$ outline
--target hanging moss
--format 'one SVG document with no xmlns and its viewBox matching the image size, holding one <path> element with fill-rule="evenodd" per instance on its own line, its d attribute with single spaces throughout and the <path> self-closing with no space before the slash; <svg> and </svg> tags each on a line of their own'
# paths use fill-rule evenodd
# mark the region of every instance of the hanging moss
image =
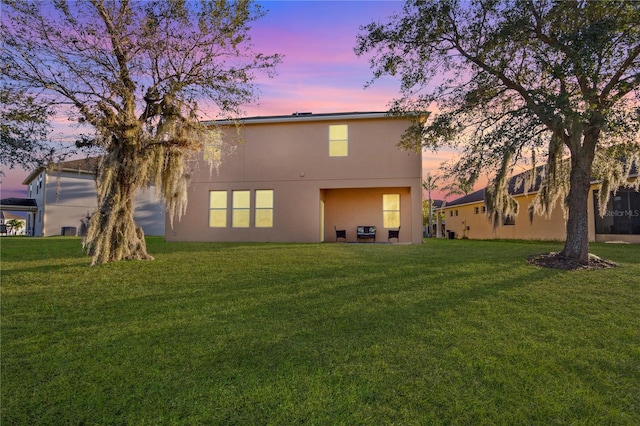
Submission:
<svg viewBox="0 0 640 426">
<path fill-rule="evenodd" d="M 615 194 L 620 187 L 626 187 L 640 190 L 640 179 L 630 180 L 630 174 L 635 164 L 636 170 L 640 167 L 640 140 L 625 144 L 619 144 L 611 148 L 597 152 L 594 161 L 594 175 L 600 182 L 598 194 L 598 212 L 600 216 L 604 216 L 611 194 Z"/>
<path fill-rule="evenodd" d="M 491 184 L 485 189 L 485 203 L 487 207 L 487 216 L 492 223 L 494 231 L 501 225 L 507 216 L 518 216 L 519 207 L 518 202 L 509 194 L 508 187 L 508 176 L 511 170 L 510 164 L 513 154 L 507 151 L 504 155 L 502 165 L 495 178 Z"/>
<path fill-rule="evenodd" d="M 158 193 L 166 202 L 166 207 L 171 225 L 186 212 L 188 198 L 187 190 L 191 173 L 189 169 L 190 160 L 203 151 L 205 141 L 215 140 L 222 145 L 218 130 L 184 118 L 178 105 L 166 95 L 162 100 L 162 108 L 155 110 L 160 116 L 145 116 L 146 120 L 135 128 L 126 125 L 116 126 L 110 134 L 107 126 L 102 129 L 109 139 L 103 143 L 111 149 L 102 159 L 99 167 L 98 182 L 98 210 L 92 215 L 84 241 L 84 245 L 92 257 L 92 264 L 123 260 L 149 260 L 153 258 L 147 253 L 143 230 L 136 227 L 133 217 L 135 195 L 143 187 L 153 185 Z M 221 158 L 208 160 L 210 167 L 217 167 L 223 159 Z"/>
<path fill-rule="evenodd" d="M 564 145 L 559 137 L 551 136 L 549 144 L 547 164 L 543 167 L 540 179 L 540 183 L 537 195 L 528 208 L 530 220 L 533 219 L 534 214 L 540 215 L 549 218 L 559 199 L 563 200 L 561 206 L 565 219 L 568 211 L 566 203 L 566 197 L 569 191 L 571 167 L 570 161 L 564 157 Z"/>
</svg>

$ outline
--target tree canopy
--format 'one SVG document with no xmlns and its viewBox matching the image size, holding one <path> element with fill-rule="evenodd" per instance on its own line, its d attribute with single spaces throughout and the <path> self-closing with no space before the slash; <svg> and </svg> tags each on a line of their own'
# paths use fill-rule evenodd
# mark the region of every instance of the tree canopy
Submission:
<svg viewBox="0 0 640 426">
<path fill-rule="evenodd" d="M 152 183 L 165 199 L 172 219 L 186 209 L 188 176 L 187 161 L 192 155 L 202 152 L 203 146 L 221 145 L 216 129 L 201 124 L 200 118 L 205 108 L 214 115 L 234 118 L 240 114 L 241 107 L 255 100 L 257 93 L 254 80 L 261 72 L 270 75 L 281 58 L 278 54 L 266 55 L 253 51 L 249 25 L 264 14 L 260 7 L 247 0 L 231 1 L 207 0 L 192 2 L 183 0 L 117 1 L 93 0 L 43 2 L 26 0 L 7 0 L 3 4 L 2 25 L 4 44 L 2 58 L 2 78 L 22 88 L 39 103 L 67 110 L 71 120 L 94 131 L 82 144 L 102 147 L 104 154 L 98 177 L 98 209 L 91 219 L 85 243 L 96 264 L 123 259 L 149 259 L 141 230 L 136 230 L 133 218 L 133 199 L 139 187 Z"/>
<path fill-rule="evenodd" d="M 12 168 L 16 166 L 31 168 L 47 163 L 54 155 L 55 147 L 47 143 L 48 136 L 50 131 L 49 120 L 53 111 L 46 105 L 42 105 L 35 102 L 33 97 L 26 95 L 23 91 L 14 89 L 10 86 L 3 84 L 0 88 L 0 164 L 6 165 Z"/>
<path fill-rule="evenodd" d="M 408 149 L 436 148 L 447 145 L 461 149 L 460 158 L 450 171 L 473 183 L 484 171 L 492 170 L 491 183 L 486 190 L 487 211 L 493 223 L 500 223 L 503 215 L 518 213 L 518 205 L 507 193 L 507 180 L 516 165 L 527 165 L 531 171 L 525 184 L 531 189 L 538 178 L 542 181 L 530 211 L 548 215 L 558 200 L 563 200 L 567 215 L 567 238 L 561 256 L 582 262 L 588 261 L 587 199 L 592 175 L 602 180 L 600 205 L 605 206 L 610 191 L 628 183 L 627 178 L 634 162 L 640 165 L 640 3 L 632 1 L 474 0 L 411 0 L 406 3 L 402 11 L 384 23 L 376 22 L 362 27 L 355 53 L 368 54 L 375 79 L 388 75 L 401 77 L 402 98 L 394 100 L 392 111 L 398 115 L 434 109 L 428 123 L 415 123 L 402 141 Z"/>
</svg>

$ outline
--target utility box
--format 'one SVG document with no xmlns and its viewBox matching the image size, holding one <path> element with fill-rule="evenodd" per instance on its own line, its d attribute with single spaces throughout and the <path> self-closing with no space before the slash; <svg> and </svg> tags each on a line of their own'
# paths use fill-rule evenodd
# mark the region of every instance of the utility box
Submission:
<svg viewBox="0 0 640 426">
<path fill-rule="evenodd" d="M 77 234 L 77 228 L 75 227 L 66 226 L 61 228 L 61 235 L 64 236 L 76 236 Z"/>
</svg>

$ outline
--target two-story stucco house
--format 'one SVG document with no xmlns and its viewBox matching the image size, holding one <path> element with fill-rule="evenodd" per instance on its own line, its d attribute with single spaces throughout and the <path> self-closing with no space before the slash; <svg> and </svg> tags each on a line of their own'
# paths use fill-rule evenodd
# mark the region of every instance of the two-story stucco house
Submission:
<svg viewBox="0 0 640 426">
<path fill-rule="evenodd" d="M 63 162 L 49 167 L 42 167 L 35 170 L 22 182 L 28 186 L 28 200 L 34 200 L 37 207 L 36 212 L 30 212 L 27 216 L 26 230 L 28 235 L 37 236 L 76 235 L 80 229 L 82 221 L 97 208 L 96 168 L 98 163 L 97 158 L 89 158 Z M 137 225 L 142 227 L 146 235 L 163 235 L 164 231 L 165 206 L 163 201 L 157 197 L 153 188 L 146 188 L 138 193 L 134 202 L 135 208 L 134 215 Z"/>
<path fill-rule="evenodd" d="M 409 124 L 409 120 L 389 117 L 385 112 L 324 114 L 299 113 L 288 116 L 259 117 L 242 119 L 239 126 L 223 121 L 211 123 L 221 129 L 223 142 L 232 146 L 218 170 L 211 172 L 202 155 L 190 181 L 188 192 L 188 207 L 180 220 L 166 220 L 165 238 L 170 241 L 297 242 L 336 241 L 336 229 L 346 231 L 346 242 L 358 241 L 357 230 L 358 226 L 375 226 L 377 242 L 388 242 L 389 232 L 400 229 L 398 242 L 418 244 L 422 242 L 422 220 L 421 189 L 422 167 L 420 154 L 401 150 L 396 146 Z M 360 241 L 373 242 L 373 238 Z"/>
</svg>

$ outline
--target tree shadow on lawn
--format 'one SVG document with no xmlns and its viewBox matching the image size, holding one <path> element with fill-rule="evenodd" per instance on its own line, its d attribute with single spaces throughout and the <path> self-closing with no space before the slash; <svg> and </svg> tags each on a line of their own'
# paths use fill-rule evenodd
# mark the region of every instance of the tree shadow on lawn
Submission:
<svg viewBox="0 0 640 426">
<path fill-rule="evenodd" d="M 337 272 L 332 265 L 309 263 L 316 271 L 282 269 L 276 261 L 262 266 L 258 260 L 249 266 L 245 282 L 206 286 L 193 294 L 173 297 L 167 292 L 148 300 L 149 295 L 139 295 L 128 301 L 112 301 L 95 307 L 102 316 L 99 335 L 90 327 L 85 331 L 78 330 L 76 351 L 88 353 L 94 361 L 89 368 L 71 373 L 78 383 L 93 383 L 92 387 L 80 385 L 78 398 L 89 400 L 96 388 L 115 396 L 104 400 L 103 413 L 118 412 L 130 419 L 136 419 L 136 413 L 169 414 L 157 411 L 171 403 L 173 411 L 197 418 L 216 415 L 218 420 L 244 417 L 248 422 L 267 419 L 269 415 L 279 414 L 281 419 L 293 418 L 320 419 L 336 414 L 343 419 L 349 418 L 355 408 L 362 416 L 369 401 L 374 409 L 399 409 L 371 402 L 379 398 L 393 398 L 397 392 L 425 392 L 418 384 L 433 381 L 441 387 L 447 385 L 432 378 L 417 378 L 411 383 L 406 374 L 431 374 L 411 364 L 398 344 L 434 345 L 428 338 L 456 339 L 448 334 L 462 331 L 441 328 L 444 321 L 450 328 L 456 313 L 478 304 L 495 303 L 501 295 L 538 283 L 564 279 L 568 273 L 530 267 L 523 261 L 521 267 L 504 270 L 513 260 L 490 264 L 479 258 L 463 269 L 431 263 L 390 268 L 371 259 L 371 252 L 358 252 Z M 436 360 L 446 349 L 441 341 L 434 354 L 418 353 Z M 33 407 L 43 392 L 38 388 L 31 397 Z M 133 398 L 152 383 L 150 391 L 141 399 Z M 470 399 L 454 404 L 459 407 L 477 403 Z M 127 317 L 128 307 L 139 307 Z M 421 401 L 413 393 L 410 401 Z M 441 374 L 457 374 L 449 369 Z M 64 404 L 54 400 L 49 405 Z"/>
</svg>

